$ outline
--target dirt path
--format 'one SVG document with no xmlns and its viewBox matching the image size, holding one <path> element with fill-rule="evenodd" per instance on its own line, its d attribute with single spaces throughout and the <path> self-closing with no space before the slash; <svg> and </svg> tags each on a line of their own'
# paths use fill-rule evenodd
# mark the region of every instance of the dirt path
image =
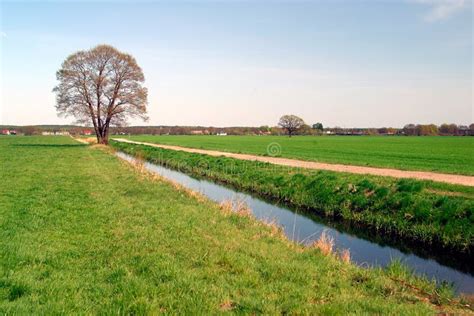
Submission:
<svg viewBox="0 0 474 316">
<path fill-rule="evenodd" d="M 350 165 L 335 164 L 323 163 L 283 158 L 271 157 L 243 154 L 191 148 L 176 146 L 133 141 L 119 138 L 114 140 L 121 142 L 144 145 L 166 149 L 182 151 L 186 152 L 204 154 L 212 156 L 222 156 L 239 159 L 246 160 L 266 162 L 274 164 L 287 166 L 321 170 L 325 170 L 358 174 L 365 174 L 398 178 L 407 178 L 423 180 L 430 180 L 434 181 L 467 186 L 474 186 L 474 176 L 468 176 L 419 171 L 409 171 L 394 169 L 369 167 Z"/>
</svg>

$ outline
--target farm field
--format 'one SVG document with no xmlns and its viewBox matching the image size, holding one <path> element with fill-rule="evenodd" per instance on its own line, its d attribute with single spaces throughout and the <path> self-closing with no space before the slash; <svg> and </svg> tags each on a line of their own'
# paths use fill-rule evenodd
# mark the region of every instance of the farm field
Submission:
<svg viewBox="0 0 474 316">
<path fill-rule="evenodd" d="M 261 155 L 268 155 L 267 147 L 272 144 L 279 144 L 271 146 L 281 157 L 323 162 L 399 169 L 404 170 L 415 170 L 468 175 L 474 175 L 474 137 L 426 137 L 380 136 L 297 136 L 291 138 L 284 136 L 170 136 L 137 135 L 133 136 L 119 137 L 139 141 L 204 149 Z"/>
<path fill-rule="evenodd" d="M 212 313 L 227 311 L 242 313 L 318 313 L 341 314 L 354 313 L 431 314 L 442 311 L 466 312 L 453 305 L 446 306 L 449 290 L 435 289 L 433 284 L 412 277 L 396 263 L 387 270 L 361 268 L 342 262 L 333 256 L 323 256 L 317 249 L 304 249 L 288 242 L 274 229 L 245 216 L 222 211 L 217 205 L 143 173 L 115 157 L 109 148 L 80 144 L 67 137 L 0 137 L 0 274 L 0 314 L 18 314 L 95 313 L 99 314 Z"/>
</svg>

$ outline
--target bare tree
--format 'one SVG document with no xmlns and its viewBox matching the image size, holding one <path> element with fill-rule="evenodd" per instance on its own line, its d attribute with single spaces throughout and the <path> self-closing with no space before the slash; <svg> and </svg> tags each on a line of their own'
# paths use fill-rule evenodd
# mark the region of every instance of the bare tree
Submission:
<svg viewBox="0 0 474 316">
<path fill-rule="evenodd" d="M 306 124 L 305 123 L 300 117 L 293 115 L 285 115 L 280 118 L 278 125 L 282 128 L 286 130 L 290 138 L 293 135 Z"/>
<path fill-rule="evenodd" d="M 59 116 L 74 116 L 79 123 L 92 124 L 96 134 L 98 143 L 108 144 L 109 126 L 121 126 L 127 123 L 127 117 L 147 119 L 146 113 L 147 99 L 147 89 L 143 87 L 144 77 L 143 73 L 136 61 L 131 55 L 123 53 L 111 46 L 105 45 L 99 45 L 89 50 L 76 52 L 68 57 L 62 64 L 61 69 L 56 73 L 59 83 L 53 90 L 56 94 L 56 108 Z"/>
</svg>

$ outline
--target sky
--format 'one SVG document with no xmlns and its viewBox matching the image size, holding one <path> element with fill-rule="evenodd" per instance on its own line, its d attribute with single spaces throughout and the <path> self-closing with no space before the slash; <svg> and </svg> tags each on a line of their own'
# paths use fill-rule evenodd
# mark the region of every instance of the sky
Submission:
<svg viewBox="0 0 474 316">
<path fill-rule="evenodd" d="M 55 96 L 52 90 L 57 83 L 55 74 L 64 59 L 76 51 L 89 49 L 98 44 L 109 44 L 134 56 L 144 72 L 149 93 L 149 122 L 129 121 L 135 125 L 273 126 L 283 114 L 300 115 L 309 125 L 320 121 L 326 126 L 355 127 L 400 127 L 409 123 L 444 123 L 469 124 L 474 122 L 473 99 L 473 2 L 469 0 L 439 0 L 359 1 L 355 0 L 283 1 L 152 1 L 140 2 L 118 1 L 87 2 L 35 1 L 11 2 L 0 0 L 0 124 L 28 125 L 33 124 L 66 124 L 74 122 L 74 118 L 59 118 L 55 110 Z"/>
</svg>

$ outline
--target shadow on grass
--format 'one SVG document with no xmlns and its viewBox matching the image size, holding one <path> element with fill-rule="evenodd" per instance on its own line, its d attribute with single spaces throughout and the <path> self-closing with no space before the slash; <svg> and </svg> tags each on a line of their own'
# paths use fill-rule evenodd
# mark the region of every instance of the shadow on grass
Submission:
<svg viewBox="0 0 474 316">
<path fill-rule="evenodd" d="M 73 147 L 84 147 L 89 145 L 87 144 L 83 144 L 79 143 L 77 144 L 13 144 L 10 146 L 19 147 L 49 147 L 54 148 Z"/>
</svg>

